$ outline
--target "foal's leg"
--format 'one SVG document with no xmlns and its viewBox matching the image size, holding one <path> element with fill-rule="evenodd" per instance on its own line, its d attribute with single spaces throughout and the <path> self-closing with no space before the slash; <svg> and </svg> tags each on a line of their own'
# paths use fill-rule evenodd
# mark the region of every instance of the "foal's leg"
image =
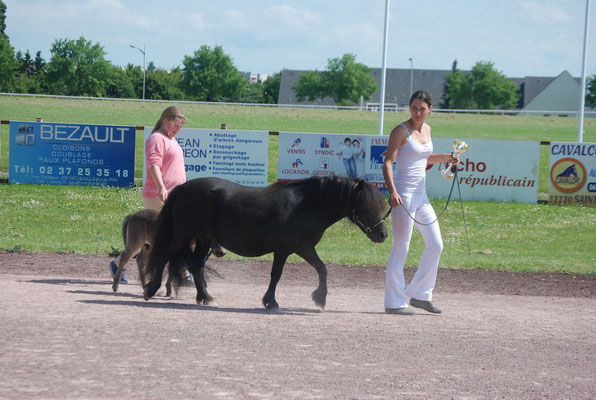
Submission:
<svg viewBox="0 0 596 400">
<path fill-rule="evenodd" d="M 217 305 L 213 297 L 208 294 L 203 276 L 203 271 L 205 259 L 209 251 L 211 242 L 203 240 L 197 240 L 196 245 L 188 266 L 192 273 L 197 291 L 197 295 L 196 300 L 197 304 L 216 306 Z"/>
<path fill-rule="evenodd" d="M 114 292 L 117 292 L 119 283 L 121 276 L 124 267 L 132 257 L 140 251 L 143 246 L 144 241 L 140 239 L 132 238 L 128 238 L 128 234 L 126 243 L 125 248 L 120 254 L 118 258 L 118 268 L 116 273 L 114 277 L 113 284 L 112 288 Z"/>
<path fill-rule="evenodd" d="M 326 304 L 327 288 L 327 270 L 326 266 L 319 257 L 314 247 L 308 249 L 297 252 L 297 254 L 303 258 L 316 269 L 319 279 L 319 285 L 317 289 L 312 293 L 312 298 L 316 305 L 322 309 L 324 309 Z"/>
<path fill-rule="evenodd" d="M 284 265 L 288 256 L 289 255 L 281 255 L 277 253 L 274 253 L 274 259 L 271 272 L 271 278 L 269 286 L 262 300 L 263 304 L 267 310 L 274 310 L 279 309 L 279 305 L 275 299 L 275 293 L 276 287 L 281 277 Z"/>
</svg>

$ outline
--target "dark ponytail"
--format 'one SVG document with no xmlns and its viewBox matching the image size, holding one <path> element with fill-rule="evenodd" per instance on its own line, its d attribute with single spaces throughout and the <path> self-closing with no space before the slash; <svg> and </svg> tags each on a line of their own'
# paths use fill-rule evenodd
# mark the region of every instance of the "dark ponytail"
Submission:
<svg viewBox="0 0 596 400">
<path fill-rule="evenodd" d="M 414 100 L 418 99 L 424 102 L 430 107 L 432 106 L 432 102 L 430 94 L 424 90 L 418 90 L 412 94 L 409 104 L 411 105 Z"/>
</svg>

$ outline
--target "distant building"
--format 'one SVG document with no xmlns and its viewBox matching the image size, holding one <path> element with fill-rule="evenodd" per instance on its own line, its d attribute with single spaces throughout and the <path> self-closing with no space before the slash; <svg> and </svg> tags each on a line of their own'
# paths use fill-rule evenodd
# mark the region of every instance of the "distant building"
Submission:
<svg viewBox="0 0 596 400">
<path fill-rule="evenodd" d="M 563 71 L 558 77 L 539 77 L 509 78 L 519 86 L 520 100 L 516 109 L 521 110 L 543 111 L 550 112 L 563 111 L 576 112 L 579 107 L 580 83 L 579 78 L 573 78 L 567 71 Z M 386 69 L 385 106 L 407 107 L 411 96 L 410 87 L 415 91 L 421 89 L 427 90 L 433 99 L 433 103 L 438 109 L 444 100 L 444 85 L 446 76 L 452 70 L 400 69 Z M 333 99 L 329 98 L 318 99 L 314 102 L 305 101 L 299 102 L 296 98 L 296 94 L 293 88 L 297 81 L 299 74 L 307 71 L 286 69 L 281 71 L 281 80 L 278 104 L 292 104 L 335 105 Z M 371 74 L 377 82 L 377 87 L 380 87 L 382 69 L 373 67 Z M 380 103 L 380 89 L 372 94 L 368 103 Z M 466 75 L 470 71 L 462 71 Z"/>
<path fill-rule="evenodd" d="M 555 78 L 532 78 L 526 77 L 524 82 L 520 86 L 525 97 L 526 97 L 520 107 L 522 111 L 545 111 L 545 115 L 549 112 L 572 111 L 577 111 L 580 106 L 580 102 L 581 82 L 579 78 L 574 78 L 566 71 L 564 71 Z M 524 90 L 529 82 L 532 95 L 525 96 Z M 538 88 L 531 88 L 532 85 L 538 86 Z"/>
<path fill-rule="evenodd" d="M 261 82 L 261 83 L 267 80 L 268 79 L 268 75 L 266 74 L 250 72 L 242 72 L 244 79 L 249 81 L 251 83 Z"/>
</svg>

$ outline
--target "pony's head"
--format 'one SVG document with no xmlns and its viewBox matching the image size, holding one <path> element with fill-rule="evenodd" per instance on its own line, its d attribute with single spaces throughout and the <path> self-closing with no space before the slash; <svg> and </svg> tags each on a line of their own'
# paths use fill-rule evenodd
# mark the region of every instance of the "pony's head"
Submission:
<svg viewBox="0 0 596 400">
<path fill-rule="evenodd" d="M 353 207 L 348 218 L 361 229 L 372 242 L 381 243 L 387 238 L 388 232 L 384 222 L 388 215 L 385 210 L 386 206 L 385 199 L 379 190 L 369 182 L 365 180 L 357 178 L 350 179 L 354 185 L 354 196 Z"/>
</svg>

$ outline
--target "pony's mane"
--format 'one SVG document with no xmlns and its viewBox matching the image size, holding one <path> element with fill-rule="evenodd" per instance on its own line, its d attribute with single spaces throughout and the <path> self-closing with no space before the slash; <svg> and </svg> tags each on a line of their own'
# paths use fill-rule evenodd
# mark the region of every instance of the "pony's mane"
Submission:
<svg viewBox="0 0 596 400">
<path fill-rule="evenodd" d="M 263 189 L 263 193 L 276 191 L 291 186 L 305 187 L 317 192 L 324 193 L 332 192 L 339 203 L 343 202 L 347 199 L 352 198 L 357 186 L 362 183 L 360 193 L 358 193 L 358 202 L 361 206 L 372 207 L 372 211 L 378 215 L 383 215 L 385 212 L 385 199 L 375 186 L 359 178 L 350 178 L 343 176 L 334 175 L 325 177 L 315 176 L 297 180 L 275 182 Z"/>
<path fill-rule="evenodd" d="M 354 181 L 354 179 L 348 178 L 343 176 L 334 175 L 325 177 L 317 176 L 313 176 L 306 178 L 294 180 L 282 181 L 275 182 L 264 188 L 270 191 L 274 191 L 289 186 L 312 186 L 316 187 L 320 189 L 330 187 L 342 186 L 349 183 L 350 181 Z"/>
<path fill-rule="evenodd" d="M 387 206 L 385 198 L 377 188 L 368 181 L 364 181 L 361 190 L 359 194 L 359 201 L 361 205 L 369 208 L 376 214 L 380 216 L 384 215 L 386 212 Z"/>
</svg>

